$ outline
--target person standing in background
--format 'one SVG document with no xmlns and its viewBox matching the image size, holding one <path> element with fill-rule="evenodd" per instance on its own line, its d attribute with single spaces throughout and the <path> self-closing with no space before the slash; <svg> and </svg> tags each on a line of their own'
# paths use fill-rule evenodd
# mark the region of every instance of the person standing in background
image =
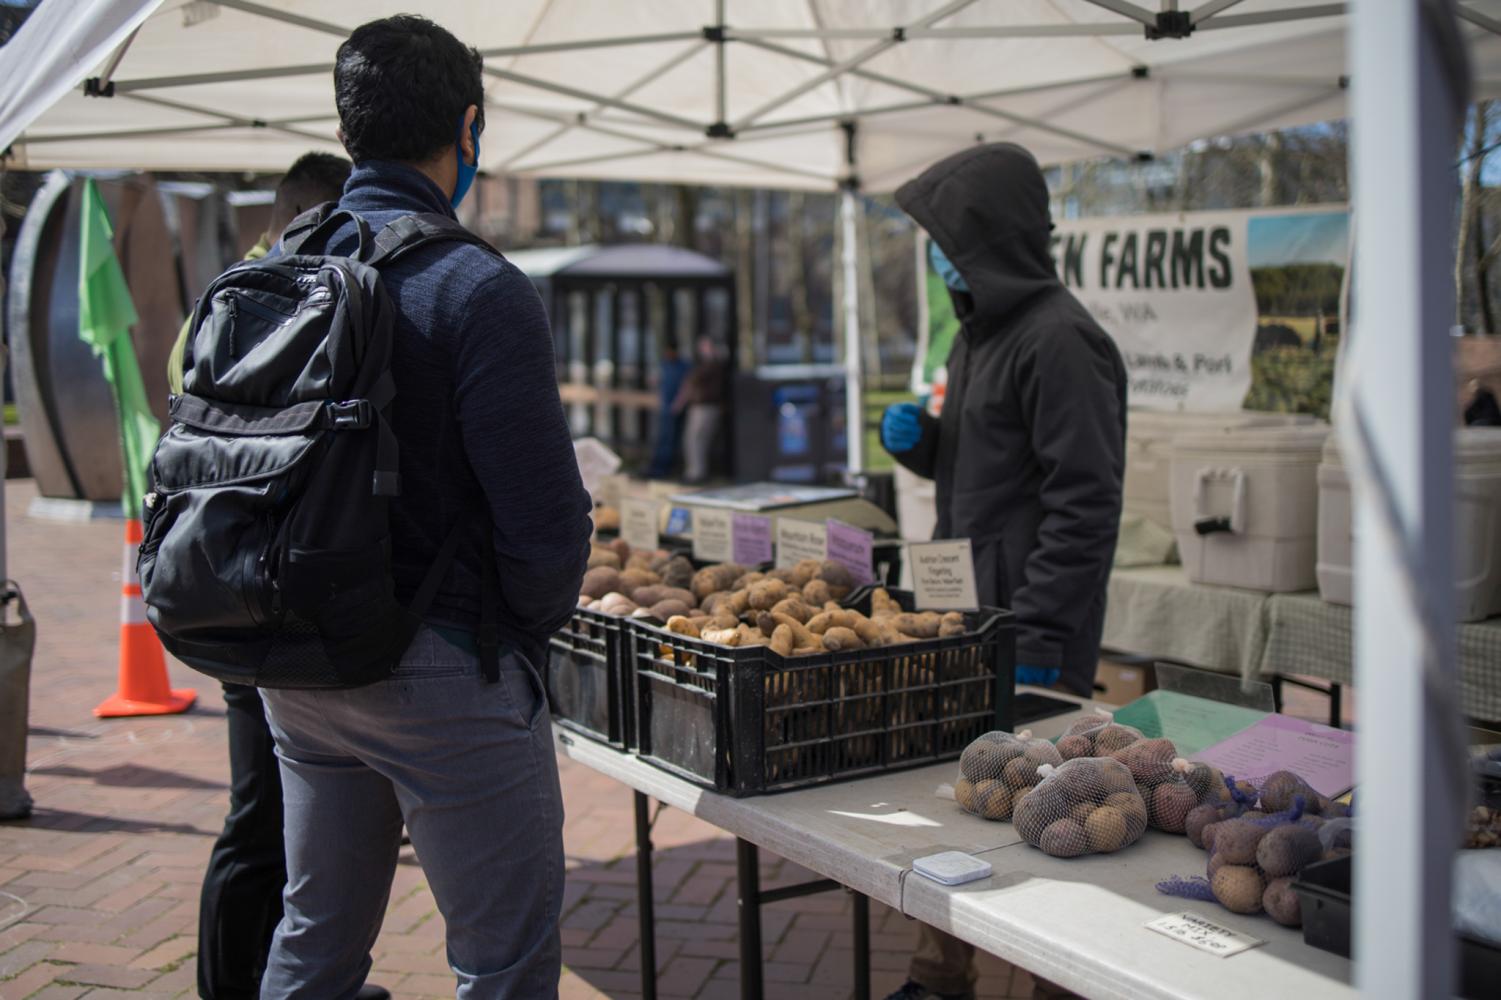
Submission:
<svg viewBox="0 0 1501 1000">
<path fill-rule="evenodd" d="M 678 412 L 673 405 L 692 366 L 682 358 L 674 339 L 669 339 L 662 349 L 658 387 L 658 408 L 656 430 L 656 442 L 648 476 L 655 479 L 665 479 L 671 476 L 677 463 L 681 427 Z"/>
<path fill-rule="evenodd" d="M 283 832 L 282 784 L 274 745 L 258 690 L 247 685 L 223 684 L 229 749 L 230 783 L 229 811 L 211 854 L 200 893 L 197 969 L 198 991 L 202 1000 L 251 1000 L 258 997 L 272 938 L 283 912 L 282 895 L 287 879 Z M 266 230 L 243 258 L 250 261 L 264 257 L 295 217 L 321 203 L 339 200 L 351 170 L 350 160 L 328 153 L 310 152 L 298 158 L 278 182 Z M 183 392 L 183 361 L 191 328 L 191 315 L 184 323 L 168 359 L 168 382 L 173 395 Z M 367 984 L 358 993 L 359 1000 L 386 1000 L 391 994 L 379 985 Z"/>
<path fill-rule="evenodd" d="M 1051 220 L 1046 182 L 1031 153 L 1011 143 L 971 147 L 934 165 L 896 191 L 896 201 L 930 237 L 930 261 L 948 288 L 961 328 L 947 363 L 949 382 L 939 418 L 910 403 L 895 404 L 882 415 L 881 442 L 900 464 L 937 484 L 935 538 L 971 538 L 979 603 L 1012 609 L 1017 621 L 1017 681 L 1091 695 L 1098 663 L 1107 587 L 1119 530 L 1123 486 L 1127 378 L 1119 350 L 1086 309 L 1059 281 L 1050 252 Z M 921 924 L 918 949 L 909 966 L 909 981 L 887 1000 L 974 1000 L 974 947 Z"/>
<path fill-rule="evenodd" d="M 684 432 L 685 480 L 689 483 L 703 483 L 710 477 L 713 448 L 721 420 L 726 394 L 727 366 L 719 357 L 718 351 L 711 337 L 701 335 L 696 342 L 697 362 L 687 376 L 673 404 L 673 411 L 680 414 L 686 412 Z"/>
</svg>

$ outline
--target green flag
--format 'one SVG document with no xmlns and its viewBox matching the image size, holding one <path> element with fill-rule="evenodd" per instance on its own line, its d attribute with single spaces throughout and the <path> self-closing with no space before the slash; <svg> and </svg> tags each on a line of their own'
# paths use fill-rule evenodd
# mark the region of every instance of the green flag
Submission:
<svg viewBox="0 0 1501 1000">
<path fill-rule="evenodd" d="M 127 518 L 139 518 L 152 451 L 159 436 L 159 425 L 151 411 L 129 331 L 138 318 L 122 271 L 114 251 L 109 217 L 94 181 L 89 178 L 84 189 L 81 230 L 79 279 L 79 331 L 81 339 L 90 345 L 102 361 L 105 376 L 111 385 L 118 413 L 125 473 L 123 504 Z"/>
</svg>

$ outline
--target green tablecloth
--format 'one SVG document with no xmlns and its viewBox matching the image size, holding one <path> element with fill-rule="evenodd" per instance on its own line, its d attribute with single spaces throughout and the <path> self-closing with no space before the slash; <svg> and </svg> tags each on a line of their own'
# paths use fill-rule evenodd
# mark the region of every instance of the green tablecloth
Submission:
<svg viewBox="0 0 1501 1000">
<path fill-rule="evenodd" d="M 1182 566 L 1164 566 L 1144 569 L 1121 569 L 1112 574 L 1104 637 L 1105 647 L 1129 653 L 1183 661 L 1205 669 L 1252 678 L 1299 675 L 1345 684 L 1353 684 L 1352 609 L 1326 603 L 1314 593 L 1276 595 L 1190 583 Z M 1501 618 L 1458 626 L 1462 708 L 1471 718 L 1501 721 Z"/>
<path fill-rule="evenodd" d="M 1254 678 L 1259 673 L 1266 643 L 1265 610 L 1268 594 L 1231 588 L 1204 586 L 1190 583 L 1182 566 L 1160 566 L 1147 568 L 1117 569 L 1110 579 L 1103 643 L 1113 650 L 1180 661 L 1206 669 Z"/>
</svg>

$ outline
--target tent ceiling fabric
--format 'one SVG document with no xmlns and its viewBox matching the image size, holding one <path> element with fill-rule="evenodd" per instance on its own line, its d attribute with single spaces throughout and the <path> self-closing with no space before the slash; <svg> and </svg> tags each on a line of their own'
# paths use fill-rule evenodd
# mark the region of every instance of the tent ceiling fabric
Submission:
<svg viewBox="0 0 1501 1000">
<path fill-rule="evenodd" d="M 869 190 L 889 190 L 938 157 L 978 140 L 1012 140 L 1028 146 L 1045 162 L 1169 150 L 1199 138 L 1326 120 L 1344 115 L 1345 5 L 1311 0 L 1184 0 L 1179 18 L 1198 22 L 1190 37 L 1147 40 L 1145 23 L 1158 20 L 1152 0 L 655 0 L 649 4 L 596 0 L 509 0 L 503 7 L 477 0 L 164 0 L 142 24 L 113 74 L 114 98 L 87 98 L 79 86 L 37 97 L 24 133 L 14 140 L 12 167 L 280 170 L 307 148 L 336 148 L 330 67 L 339 41 L 360 21 L 416 9 L 486 54 L 487 121 L 482 166 L 488 170 L 556 176 L 829 189 L 850 176 L 846 122 L 854 122 L 857 178 Z M 1501 67 L 1501 0 L 1465 0 L 1480 93 L 1497 93 Z M 102 75 L 110 59 L 79 48 L 76 78 Z M 12 80 L 10 64 L 22 65 L 17 43 L 0 50 L 0 78 Z M 91 0 L 95 8 L 150 10 L 151 0 Z M 69 0 L 47 0 L 32 21 Z"/>
</svg>

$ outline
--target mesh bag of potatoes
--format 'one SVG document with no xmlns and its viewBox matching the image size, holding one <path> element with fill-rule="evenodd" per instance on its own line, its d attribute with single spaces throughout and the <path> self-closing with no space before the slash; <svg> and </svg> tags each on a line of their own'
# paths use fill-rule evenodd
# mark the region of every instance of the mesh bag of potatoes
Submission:
<svg viewBox="0 0 1501 1000">
<path fill-rule="evenodd" d="M 1107 757 L 1145 738 L 1136 728 L 1114 723 L 1109 714 L 1102 712 L 1093 716 L 1087 716 L 1072 723 L 1057 742 L 1057 748 L 1064 761 L 1078 758 Z"/>
<path fill-rule="evenodd" d="M 1139 840 L 1147 826 L 1147 809 L 1129 769 L 1121 762 L 1108 758 L 1078 758 L 1055 765 L 1038 765 L 1039 783 L 1014 803 L 1012 820 L 1019 834 L 1029 844 L 1055 857 L 1068 858 L 1087 854 L 1115 852 Z"/>
<path fill-rule="evenodd" d="M 1351 821 L 1342 816 L 1327 817 L 1306 811 L 1306 805 L 1321 806 L 1316 794 L 1309 798 L 1294 791 L 1292 805 L 1284 811 L 1267 813 L 1255 808 L 1205 826 L 1198 835 L 1208 854 L 1205 878 L 1170 878 L 1156 887 L 1165 894 L 1218 903 L 1230 911 L 1242 914 L 1265 913 L 1277 922 L 1290 927 L 1302 926 L 1300 902 L 1291 884 L 1302 869 L 1316 862 L 1348 855 L 1351 850 Z M 1278 780 L 1288 789 L 1307 786 L 1294 776 Z M 1283 801 L 1280 793 L 1273 795 L 1273 802 Z"/>
<path fill-rule="evenodd" d="M 1063 762 L 1056 749 L 1048 740 L 1032 737 L 1029 730 L 1016 734 L 997 731 L 983 734 L 967 746 L 960 759 L 960 775 L 954 786 L 954 799 L 965 811 L 989 820 L 1006 820 L 1011 818 L 1015 803 L 1042 780 L 1038 771 L 1040 764 L 1059 765 Z"/>
<path fill-rule="evenodd" d="M 1208 803 L 1217 803 L 1230 797 L 1220 770 L 1208 764 L 1191 762 L 1179 756 L 1171 739 L 1142 739 L 1110 755 L 1125 765 L 1131 772 L 1147 808 L 1149 826 L 1173 834 L 1186 834 L 1188 817 L 1195 808 Z"/>
</svg>

